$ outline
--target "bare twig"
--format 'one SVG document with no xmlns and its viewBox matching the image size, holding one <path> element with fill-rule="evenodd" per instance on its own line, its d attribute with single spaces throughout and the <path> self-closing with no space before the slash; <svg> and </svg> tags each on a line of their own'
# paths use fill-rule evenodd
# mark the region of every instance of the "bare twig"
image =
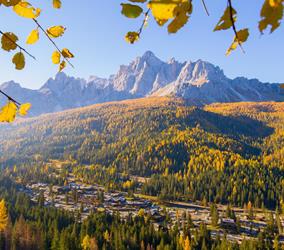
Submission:
<svg viewBox="0 0 284 250">
<path fill-rule="evenodd" d="M 1 90 L 0 89 L 0 93 L 7 97 L 8 99 L 9 100 L 13 102 L 17 105 L 19 106 L 22 105 L 10 96 Z"/>
<path fill-rule="evenodd" d="M 146 23 L 149 16 L 150 8 L 149 8 L 145 14 L 145 16 L 141 26 L 138 31 L 139 36 L 140 36 Z"/>
<path fill-rule="evenodd" d="M 14 41 L 8 36 L 3 32 L 0 30 L 0 34 L 2 34 L 4 36 L 10 41 L 16 45 L 19 49 L 23 51 L 29 56 L 35 60 L 37 59 L 32 55 L 24 48 Z"/>
<path fill-rule="evenodd" d="M 201 0 L 205 11 L 208 16 L 210 16 L 210 14 L 208 10 L 206 5 L 205 0 Z"/>
<path fill-rule="evenodd" d="M 33 20 L 42 31 L 46 36 L 48 39 L 54 46 L 57 50 L 67 62 L 72 68 L 74 68 L 73 64 L 62 54 L 62 52 L 54 41 L 50 37 L 44 29 L 38 22 L 37 20 L 33 18 Z"/>
<path fill-rule="evenodd" d="M 235 34 L 235 37 L 243 53 L 245 53 L 244 49 L 243 49 L 242 45 L 239 40 L 238 37 L 237 30 L 235 25 L 235 21 L 233 15 L 234 15 L 233 12 L 232 1 L 230 0 L 228 0 L 228 4 L 230 11 L 230 18 L 232 23 L 232 27 Z"/>
</svg>

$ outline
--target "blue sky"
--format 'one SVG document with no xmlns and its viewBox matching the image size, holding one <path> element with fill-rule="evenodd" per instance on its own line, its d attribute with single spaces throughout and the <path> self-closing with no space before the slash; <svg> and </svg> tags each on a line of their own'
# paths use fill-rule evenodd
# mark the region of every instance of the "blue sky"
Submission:
<svg viewBox="0 0 284 250">
<path fill-rule="evenodd" d="M 267 34 L 261 36 L 257 29 L 257 24 L 259 20 L 259 13 L 262 1 L 256 0 L 244 1 L 233 1 L 239 13 L 239 19 L 237 25 L 240 28 L 246 27 L 250 28 L 251 36 L 249 40 L 244 46 L 246 52 L 244 55 L 239 49 L 227 58 L 225 52 L 233 38 L 233 31 L 211 32 L 226 7 L 226 0 L 212 1 L 207 0 L 208 8 L 211 14 L 208 18 L 202 8 L 201 1 L 194 1 L 194 12 L 188 25 L 175 35 L 168 35 L 165 27 L 160 29 L 154 21 L 150 21 L 149 25 L 145 30 L 140 41 L 134 45 L 127 44 L 124 40 L 124 34 L 128 31 L 137 29 L 142 21 L 141 19 L 132 20 L 124 17 L 120 14 L 120 0 L 83 0 L 79 1 L 69 0 L 62 0 L 64 7 L 60 10 L 51 9 L 51 0 L 41 1 L 36 0 L 31 1 L 34 5 L 41 4 L 43 10 L 39 21 L 45 27 L 61 24 L 67 27 L 66 35 L 56 41 L 60 47 L 67 47 L 77 56 L 73 61 L 75 69 L 68 67 L 65 71 L 68 75 L 87 78 L 91 75 L 96 75 L 102 77 L 107 77 L 111 74 L 116 73 L 120 64 L 127 64 L 135 57 L 142 54 L 147 50 L 151 50 L 159 57 L 164 60 L 174 57 L 179 61 L 203 59 L 213 63 L 221 67 L 229 77 L 244 76 L 251 78 L 257 78 L 263 81 L 276 82 L 284 82 L 283 69 L 284 51 L 283 46 L 284 36 L 283 27 L 271 35 Z M 16 71 L 10 61 L 13 54 L 0 51 L 0 83 L 13 79 L 28 88 L 38 88 L 50 77 L 55 76 L 58 67 L 52 65 L 50 57 L 54 49 L 50 43 L 41 35 L 40 42 L 33 46 L 24 46 L 37 57 L 37 62 L 27 57 L 27 64 L 24 71 Z M 30 31 L 35 27 L 32 21 L 15 16 L 10 9 L 0 7 L 0 30 L 5 31 L 14 31 L 19 37 L 23 44 Z"/>
</svg>

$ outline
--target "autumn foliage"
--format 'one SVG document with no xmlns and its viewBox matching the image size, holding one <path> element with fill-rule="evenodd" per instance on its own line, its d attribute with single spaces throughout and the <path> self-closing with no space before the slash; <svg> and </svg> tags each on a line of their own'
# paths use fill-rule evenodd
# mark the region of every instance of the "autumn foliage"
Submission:
<svg viewBox="0 0 284 250">
<path fill-rule="evenodd" d="M 46 29 L 41 26 L 37 19 L 38 19 L 40 15 L 42 10 L 39 8 L 35 7 L 28 2 L 24 0 L 0 0 L 0 4 L 8 8 L 11 8 L 15 14 L 24 18 L 29 19 L 35 23 L 36 28 L 30 32 L 31 33 L 27 36 L 26 43 L 28 45 L 32 45 L 38 42 L 40 35 L 40 30 L 52 43 L 56 49 L 52 56 L 52 62 L 55 64 L 59 64 L 59 69 L 60 71 L 64 69 L 66 65 L 66 61 L 73 65 L 68 61 L 75 56 L 66 48 L 60 50 L 52 39 L 60 37 L 63 35 L 66 29 L 64 26 L 60 25 L 52 26 Z M 0 31 L 1 35 L 2 35 L 1 40 L 2 49 L 8 52 L 18 49 L 20 50 L 13 56 L 12 60 L 17 70 L 22 70 L 25 66 L 25 54 L 34 58 L 28 51 L 19 44 L 19 40 L 17 35 L 12 32 L 6 32 Z M 61 0 L 53 0 L 53 8 L 57 9 L 61 8 Z M 54 54 L 58 55 L 56 60 L 54 60 Z"/>
<path fill-rule="evenodd" d="M 75 56 L 66 48 L 60 49 L 53 40 L 53 39 L 61 37 L 65 32 L 66 28 L 61 25 L 52 26 L 46 29 L 42 27 L 38 20 L 41 13 L 41 9 L 33 6 L 28 2 L 24 0 L 0 0 L 0 8 L 10 8 L 17 15 L 30 20 L 35 23 L 35 29 L 33 29 L 27 37 L 26 42 L 27 45 L 32 45 L 38 42 L 41 32 L 44 34 L 56 49 L 52 54 L 51 58 L 53 63 L 59 65 L 59 71 L 62 71 L 68 63 L 73 66 L 69 60 Z M 24 69 L 25 65 L 25 54 L 35 59 L 35 57 L 22 46 L 20 44 L 18 36 L 12 32 L 3 32 L 0 27 L 1 41 L 1 48 L 5 51 L 10 52 L 18 50 L 12 57 L 12 63 L 15 65 L 15 69 L 20 70 Z M 6 96 L 8 100 L 6 105 L 0 109 L 0 122 L 13 122 L 17 114 L 25 116 L 32 105 L 28 103 L 21 104 L 0 90 L 0 93 Z M 52 4 L 55 9 L 61 8 L 61 0 L 53 0 Z"/>
<path fill-rule="evenodd" d="M 0 232 L 5 230 L 6 227 L 8 222 L 8 214 L 5 202 L 3 199 L 0 202 Z"/>
<path fill-rule="evenodd" d="M 144 27 L 146 27 L 151 14 L 159 26 L 163 26 L 167 25 L 167 29 L 169 33 L 177 33 L 183 26 L 187 24 L 190 19 L 194 9 L 194 4 L 192 0 L 128 0 L 128 3 L 122 3 L 122 14 L 128 18 L 137 18 L 143 14 L 144 14 L 142 25 L 137 31 L 131 31 L 126 34 L 125 38 L 130 44 L 138 41 Z M 234 8 L 231 0 L 224 1 L 227 5 L 222 16 L 216 25 L 214 31 L 233 29 L 235 35 L 233 41 L 226 54 L 228 55 L 239 46 L 242 50 L 242 44 L 247 41 L 249 34 L 249 29 L 245 28 L 238 30 L 236 26 L 238 16 L 237 10 Z M 271 33 L 278 28 L 283 17 L 283 8 L 284 0 L 265 0 L 260 12 L 260 20 L 258 26 L 259 31 L 262 33 L 269 28 Z M 205 2 L 206 1 L 202 0 L 203 5 L 206 13 L 210 15 Z"/>
</svg>

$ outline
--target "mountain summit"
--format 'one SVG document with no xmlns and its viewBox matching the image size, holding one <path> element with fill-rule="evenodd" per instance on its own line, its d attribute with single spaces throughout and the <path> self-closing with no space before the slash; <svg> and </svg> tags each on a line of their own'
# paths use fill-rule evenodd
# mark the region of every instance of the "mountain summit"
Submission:
<svg viewBox="0 0 284 250">
<path fill-rule="evenodd" d="M 31 111 L 32 115 L 36 115 L 64 110 L 72 108 L 85 106 L 98 103 L 151 96 L 172 96 L 186 99 L 189 104 L 202 105 L 217 102 L 263 101 L 284 101 L 284 93 L 278 84 L 263 83 L 255 79 L 249 79 L 242 77 L 233 79 L 229 79 L 220 68 L 208 62 L 200 60 L 193 62 L 190 61 L 181 63 L 172 58 L 167 63 L 156 57 L 152 51 L 146 51 L 142 56 L 138 57 L 129 64 L 120 66 L 119 71 L 107 79 L 92 76 L 88 80 L 80 78 L 69 77 L 64 73 L 58 73 L 54 78 L 50 78 L 39 90 L 33 90 L 22 88 L 19 84 L 12 81 L 0 85 L 0 89 L 8 93 L 21 102 L 31 102 L 33 106 Z M 4 102 L 4 98 L 0 97 L 0 105 Z"/>
</svg>

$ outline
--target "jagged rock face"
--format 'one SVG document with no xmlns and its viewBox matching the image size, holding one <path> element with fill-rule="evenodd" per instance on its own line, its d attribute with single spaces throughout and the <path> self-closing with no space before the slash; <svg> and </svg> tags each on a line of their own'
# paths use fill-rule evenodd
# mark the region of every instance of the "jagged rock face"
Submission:
<svg viewBox="0 0 284 250">
<path fill-rule="evenodd" d="M 168 63 L 163 62 L 159 59 L 151 52 L 148 51 L 141 57 L 136 58 L 129 66 L 121 66 L 119 72 L 114 76 L 113 83 L 114 89 L 121 91 L 127 91 L 136 96 L 145 96 L 149 95 L 160 88 L 166 85 L 175 80 L 181 69 L 181 64 L 175 61 L 172 61 Z"/>
<path fill-rule="evenodd" d="M 6 92 L 21 102 L 31 102 L 33 106 L 31 111 L 31 115 L 36 115 L 64 110 L 104 102 L 151 96 L 174 96 L 184 98 L 191 104 L 202 105 L 217 102 L 261 101 L 284 101 L 284 91 L 280 88 L 279 84 L 262 83 L 255 79 L 249 80 L 243 77 L 240 77 L 232 80 L 226 77 L 220 68 L 210 63 L 200 60 L 193 62 L 185 62 L 183 63 L 177 62 L 174 58 L 165 63 L 155 56 L 152 52 L 148 51 L 142 56 L 137 58 L 127 66 L 122 65 L 117 73 L 111 76 L 107 79 L 92 76 L 87 80 L 79 78 L 70 77 L 62 73 L 57 74 L 55 78 L 51 78 L 38 90 L 33 90 L 22 88 L 19 84 L 12 81 L 0 85 L 0 89 Z M 5 98 L 0 96 L 0 104 L 4 104 Z"/>
</svg>

